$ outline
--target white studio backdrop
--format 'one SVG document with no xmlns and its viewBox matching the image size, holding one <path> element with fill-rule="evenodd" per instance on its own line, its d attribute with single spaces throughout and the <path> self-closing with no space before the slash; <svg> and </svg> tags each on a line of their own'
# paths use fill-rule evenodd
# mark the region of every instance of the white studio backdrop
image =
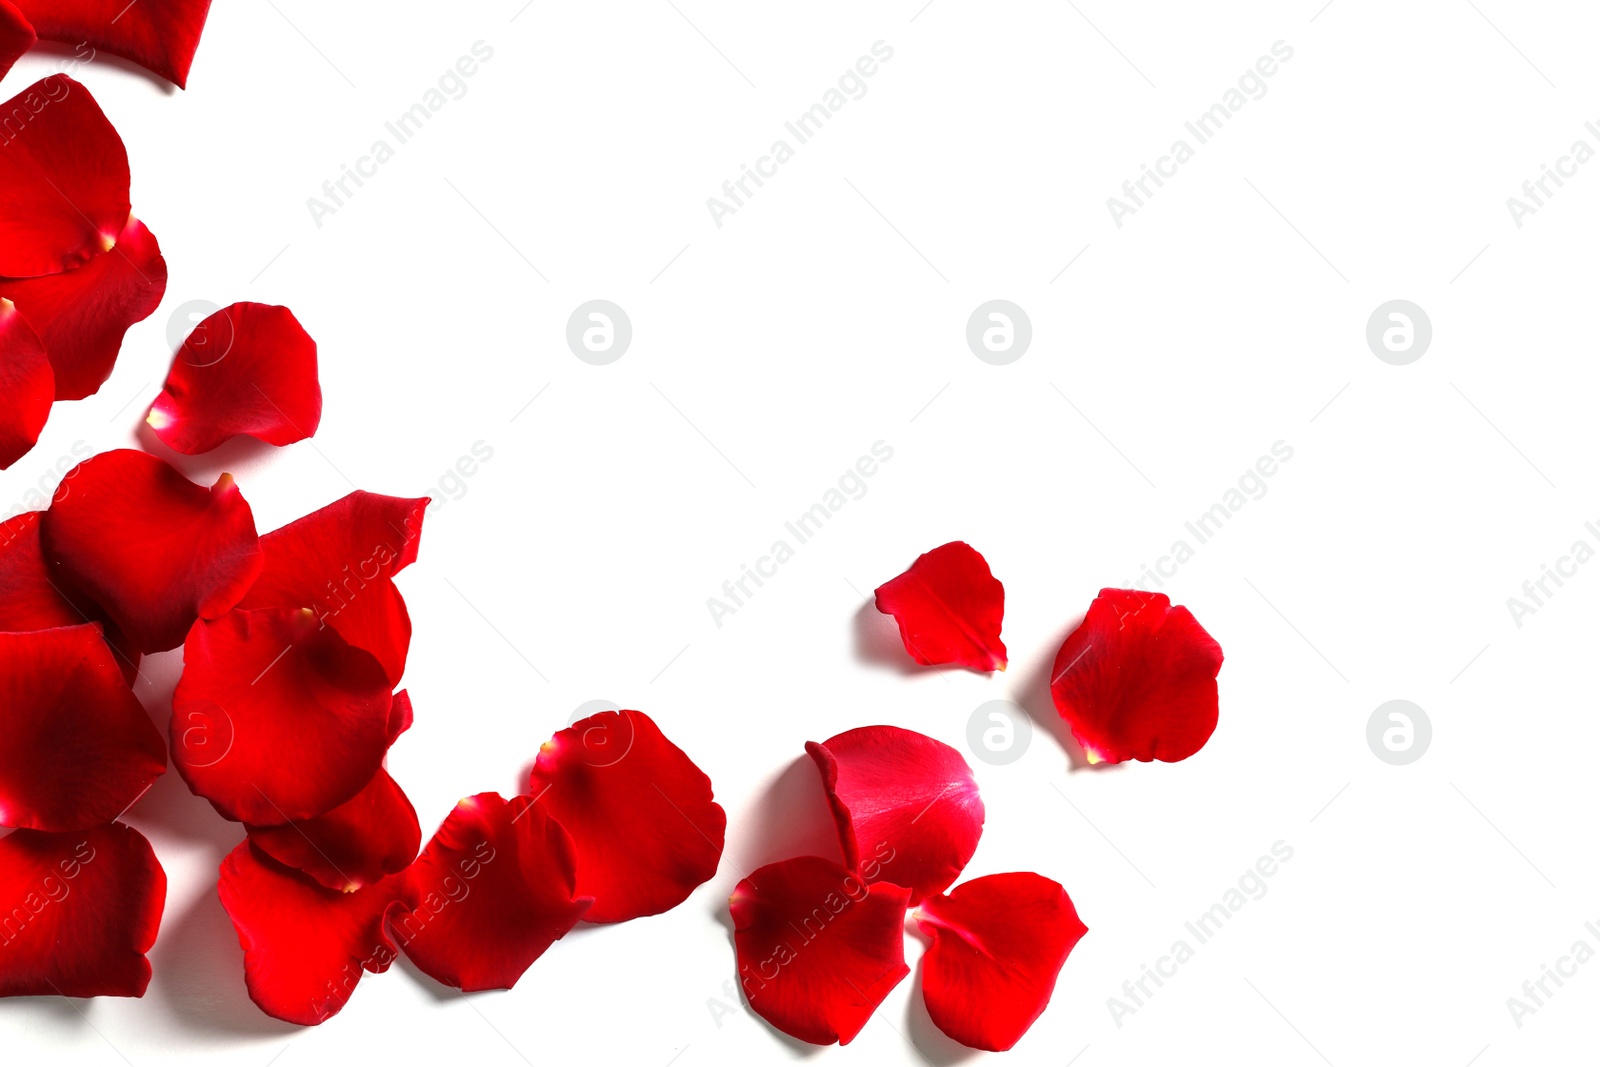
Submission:
<svg viewBox="0 0 1600 1067">
<path fill-rule="evenodd" d="M 1594 469 L 1594 253 L 1600 173 L 1574 143 L 1600 151 L 1600 78 L 1590 56 L 1600 16 L 1585 4 L 1470 0 L 1183 3 L 728 3 L 721 0 L 343 5 L 294 0 L 218 0 L 185 93 L 105 57 L 77 70 L 128 143 L 136 212 L 159 237 L 172 272 L 163 307 L 131 331 L 116 373 L 95 398 L 58 407 L 38 448 L 0 479 L 17 511 L 64 457 L 135 445 L 191 301 L 286 303 L 319 342 L 326 417 L 312 443 L 171 459 L 199 482 L 234 472 L 266 532 L 357 488 L 433 498 L 418 563 L 399 580 L 416 625 L 407 681 L 418 717 L 389 760 L 429 833 L 462 795 L 516 790 L 540 743 L 594 699 L 645 709 L 708 771 L 731 820 L 722 871 L 671 914 L 569 935 L 510 992 L 462 998 L 401 965 L 364 981 L 344 1013 L 313 1031 L 275 1024 L 246 1000 L 239 947 L 215 895 L 216 864 L 243 837 L 169 773 L 131 813 L 171 876 L 167 910 L 144 1000 L 0 1002 L 7 1059 L 58 1064 L 336 1065 L 401 1055 L 409 1063 L 976 1063 L 929 1025 L 913 973 L 847 1049 L 804 1051 L 751 1015 L 739 999 L 724 898 L 754 866 L 829 846 L 830 826 L 802 744 L 871 722 L 917 728 L 971 753 L 989 820 L 969 875 L 1031 869 L 1065 883 L 1088 926 L 1042 1019 L 1004 1063 L 1093 1066 L 1197 1062 L 1300 1065 L 1577 1063 L 1591 1058 L 1600 966 L 1570 960 L 1577 941 L 1600 950 L 1600 864 L 1590 843 L 1600 731 L 1592 670 L 1600 565 L 1575 562 L 1576 542 L 1600 549 Z M 1192 609 L 1225 649 L 1219 730 L 1188 762 L 1073 770 L 1043 684 L 1055 649 L 1098 590 L 1161 566 L 1162 590 Z M 1011 670 L 993 677 L 912 668 L 868 598 L 924 550 L 958 538 L 981 549 L 1006 587 Z M 707 606 L 835 487 L 846 503 L 733 613 L 714 620 Z M 967 744 L 974 711 L 995 699 L 1019 704 L 1032 739 L 1014 762 L 987 762 Z M 624 309 L 632 337 L 612 363 L 573 354 L 567 321 L 594 299 Z M 1026 314 L 1027 350 L 974 353 L 967 321 L 994 299 Z M 1394 699 L 1412 703 L 1410 763 L 1368 740 L 1375 709 Z M 164 728 L 177 653 L 156 660 L 139 694 Z M 71 49 L 29 55 L 4 81 L 6 96 L 70 62 Z M 1242 887 L 1243 903 L 1203 945 L 1185 926 Z M 787 127 L 834 91 L 839 105 L 802 143 Z M 1548 967 L 1566 972 L 1526 1014 L 1507 1008 Z M 1179 940 L 1193 955 L 1130 998 Z M 870 478 L 839 484 L 874 447 L 891 453 Z M 1269 879 L 1247 877 L 1274 848 L 1293 852 Z M 1222 504 L 1204 541 L 1187 526 Z M 421 104 L 403 142 L 388 128 Z"/>
</svg>

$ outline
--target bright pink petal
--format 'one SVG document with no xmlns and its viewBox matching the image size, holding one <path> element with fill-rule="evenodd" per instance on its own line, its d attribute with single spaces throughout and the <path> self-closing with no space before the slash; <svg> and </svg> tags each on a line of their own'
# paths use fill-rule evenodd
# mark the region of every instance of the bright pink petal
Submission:
<svg viewBox="0 0 1600 1067">
<path fill-rule="evenodd" d="M 33 24 L 40 38 L 75 46 L 85 44 L 129 60 L 184 88 L 212 0 L 141 0 L 131 5 L 125 0 L 14 0 Z"/>
<path fill-rule="evenodd" d="M 55 378 L 44 345 L 32 327 L 9 300 L 0 296 L 0 470 L 8 468 L 33 448 L 48 419 L 55 394 Z"/>
<path fill-rule="evenodd" d="M 404 952 L 420 970 L 442 983 L 466 991 L 511 988 L 532 963 L 572 928 L 593 902 L 575 892 L 573 841 L 540 803 L 524 796 L 507 801 L 495 793 L 483 793 L 460 801 L 406 874 L 411 905 L 394 905 L 388 919 Z"/>
<path fill-rule="evenodd" d="M 247 434 L 272 445 L 286 445 L 313 436 L 321 420 L 322 396 L 317 374 L 317 345 L 287 308 L 254 303 L 239 303 L 218 311 L 197 326 L 176 353 L 162 393 L 154 403 L 146 420 L 162 441 L 179 452 L 195 455 L 213 450 L 236 435 Z"/>
<path fill-rule="evenodd" d="M 595 898 L 586 920 L 599 923 L 619 922 L 670 910 L 715 874 L 722 853 L 726 824 L 725 812 L 713 799 L 711 780 L 663 734 L 651 718 L 639 711 L 610 711 L 591 716 L 558 733 L 539 750 L 528 790 L 573 837 L 577 854 L 577 893 Z"/>
<path fill-rule="evenodd" d="M 1005 670 L 1008 655 L 1000 636 L 1004 605 L 1004 587 L 992 574 L 983 556 L 964 542 L 949 542 L 920 556 L 906 572 L 877 588 L 875 596 L 878 611 L 895 616 L 906 649 L 920 665 L 957 663 L 977 671 Z"/>
<path fill-rule="evenodd" d="M 847 865 L 871 883 L 890 882 L 911 888 L 913 904 L 952 885 L 974 853 L 984 826 L 985 810 L 969 765 L 955 749 L 930 737 L 894 726 L 871 726 L 848 731 L 822 743 L 808 742 L 806 748 L 818 767 L 834 815 Z"/>
<path fill-rule="evenodd" d="M 1062 885 L 1034 873 L 1008 873 L 979 878 L 961 885 L 947 895 L 927 898 L 917 913 L 919 925 L 933 940 L 923 959 L 923 994 L 931 1019 L 946 1035 L 971 1048 L 1003 1052 L 1013 1047 L 1048 1005 L 1058 976 L 1071 950 L 1087 931 Z"/>
<path fill-rule="evenodd" d="M 739 883 L 730 899 L 741 987 L 752 1009 L 781 1032 L 812 1044 L 850 1043 L 884 999 L 909 971 L 904 959 L 904 922 L 909 890 L 885 882 L 870 886 L 838 864 L 820 857 L 803 857 L 764 866 Z"/>
<path fill-rule="evenodd" d="M 1103 588 L 1077 629 L 1067 638 L 1057 655 L 1052 672 L 1051 690 L 1055 705 L 1091 762 L 1119 762 L 1130 759 L 1176 762 L 1196 753 L 1212 735 L 1218 721 L 1218 692 L 1216 679 L 1223 661 L 1222 649 L 1185 607 L 1173 607 L 1163 593 Z"/>
<path fill-rule="evenodd" d="M 402 789 L 386 771 L 380 769 L 371 782 L 350 800 L 319 816 L 275 827 L 247 827 L 252 841 L 264 852 L 281 863 L 301 871 L 330 889 L 348 893 L 379 882 L 384 876 L 402 871 L 416 858 L 420 844 L 420 828 L 414 809 Z"/>
<path fill-rule="evenodd" d="M 19 58 L 33 47 L 37 40 L 33 27 L 18 9 L 6 0 L 0 0 L 0 77 L 4 76 Z"/>
<path fill-rule="evenodd" d="M 142 997 L 152 972 L 146 956 L 156 938 L 166 898 L 166 877 L 148 841 L 135 830 L 115 822 L 68 834 L 19 830 L 0 840 L 0 898 L 7 908 L 0 926 L 0 996 Z"/>
</svg>

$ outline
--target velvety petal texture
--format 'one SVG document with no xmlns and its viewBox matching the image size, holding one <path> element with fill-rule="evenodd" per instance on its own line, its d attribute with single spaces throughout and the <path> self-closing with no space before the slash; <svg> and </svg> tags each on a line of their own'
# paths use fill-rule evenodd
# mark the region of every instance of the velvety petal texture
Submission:
<svg viewBox="0 0 1600 1067">
<path fill-rule="evenodd" d="M 24 512 L 0 524 L 0 632 L 21 632 L 75 626 L 89 619 L 62 585 L 60 575 L 54 574 L 44 555 L 40 535 L 43 512 Z"/>
<path fill-rule="evenodd" d="M 835 862 L 818 857 L 803 857 L 764 866 L 739 883 L 730 899 L 741 988 L 752 1010 L 783 1033 L 814 1044 L 850 1043 L 891 990 L 909 973 L 904 958 L 904 920 L 910 891 L 887 882 L 870 885 Z"/>
<path fill-rule="evenodd" d="M 0 77 L 4 76 L 21 56 L 33 47 L 37 40 L 34 29 L 21 12 L 7 0 L 0 0 Z"/>
<path fill-rule="evenodd" d="M 138 64 L 183 88 L 188 76 L 212 0 L 139 0 L 131 5 L 125 0 L 14 0 L 34 25 L 39 38 L 76 46 L 85 43 Z"/>
<path fill-rule="evenodd" d="M 906 572 L 877 588 L 875 596 L 878 611 L 895 616 L 906 649 L 920 665 L 955 663 L 983 672 L 1005 669 L 1008 655 L 1000 636 L 1004 606 L 1003 585 L 994 578 L 984 557 L 969 545 L 959 541 L 946 544 L 921 555 Z"/>
<path fill-rule="evenodd" d="M 1196 753 L 1212 735 L 1218 720 L 1217 676 L 1223 661 L 1222 649 L 1185 607 L 1173 607 L 1165 595 L 1141 590 L 1102 589 L 1081 623 L 1060 648 L 1052 672 L 1051 691 L 1054 703 L 1091 762 L 1178 761 Z"/>
<path fill-rule="evenodd" d="M 577 856 L 577 893 L 595 898 L 585 918 L 598 923 L 619 922 L 670 910 L 716 873 L 724 843 L 727 816 L 713 798 L 711 781 L 642 711 L 607 711 L 577 722 L 542 746 L 532 771 L 529 791 L 573 837 Z"/>
<path fill-rule="evenodd" d="M 892 726 L 870 726 L 848 731 L 822 743 L 808 742 L 806 748 L 818 767 L 836 822 L 847 866 L 870 883 L 890 882 L 910 888 L 912 904 L 953 884 L 975 852 L 986 815 L 971 769 L 955 748 L 922 734 Z"/>
<path fill-rule="evenodd" d="M 0 470 L 8 468 L 33 448 L 48 419 L 55 395 L 55 377 L 43 342 L 10 300 L 0 297 Z"/>
<path fill-rule="evenodd" d="M 379 882 L 384 876 L 402 871 L 416 858 L 420 844 L 420 827 L 413 806 L 401 788 L 385 770 L 381 770 L 355 797 L 321 815 L 289 824 L 271 827 L 248 826 L 250 839 L 260 850 L 281 863 L 299 870 L 330 889 L 348 893 Z"/>
<path fill-rule="evenodd" d="M 146 838 L 118 822 L 66 834 L 21 829 L 0 840 L 0 899 L 8 908 L 0 925 L 0 996 L 143 997 L 152 971 L 145 955 L 155 942 L 165 902 L 167 878 Z"/>
<path fill-rule="evenodd" d="M 164 389 L 152 406 L 146 421 L 166 445 L 187 455 L 208 452 L 237 435 L 246 434 L 273 445 L 286 445 L 313 436 L 321 420 L 322 401 L 317 364 L 317 346 L 288 308 L 255 303 L 239 303 L 213 313 L 194 330 L 175 355 Z"/>
<path fill-rule="evenodd" d="M 947 895 L 928 898 L 917 912 L 918 925 L 933 940 L 923 959 L 923 994 L 931 1019 L 949 1037 L 972 1048 L 990 1051 L 1009 1051 L 1046 1008 L 1060 972 L 1074 946 L 1087 931 L 1062 885 L 1039 875 L 1025 872 L 985 876 L 958 886 Z"/>
</svg>

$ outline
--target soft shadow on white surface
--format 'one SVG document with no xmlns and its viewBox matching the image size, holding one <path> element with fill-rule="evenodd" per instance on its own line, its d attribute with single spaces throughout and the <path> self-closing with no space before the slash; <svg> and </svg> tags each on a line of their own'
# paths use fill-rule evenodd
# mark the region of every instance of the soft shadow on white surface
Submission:
<svg viewBox="0 0 1600 1067">
<path fill-rule="evenodd" d="M 1078 627 L 1084 618 L 1081 613 L 1063 627 L 1056 639 L 1047 646 L 1045 654 L 1021 675 L 1019 688 L 1011 694 L 1012 700 L 1026 711 L 1038 732 L 1053 737 L 1066 755 L 1072 772 L 1089 771 L 1096 773 L 1110 773 L 1121 769 L 1124 764 L 1090 763 L 1082 747 L 1073 736 L 1066 722 L 1056 710 L 1050 690 L 1057 650 Z"/>
</svg>

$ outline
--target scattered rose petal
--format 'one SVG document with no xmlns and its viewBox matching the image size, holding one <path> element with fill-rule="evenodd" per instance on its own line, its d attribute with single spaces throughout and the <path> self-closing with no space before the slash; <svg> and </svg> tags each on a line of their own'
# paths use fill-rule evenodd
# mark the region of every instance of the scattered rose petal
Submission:
<svg viewBox="0 0 1600 1067">
<path fill-rule="evenodd" d="M 86 45 L 132 61 L 184 89 L 212 0 L 141 0 L 133 5 L 124 0 L 14 0 L 33 24 L 40 38 L 81 48 Z"/>
<path fill-rule="evenodd" d="M 1048 1005 L 1058 976 L 1071 950 L 1087 931 L 1062 885 L 1034 873 L 1007 873 L 978 878 L 957 887 L 947 895 L 927 898 L 916 915 L 920 926 L 933 940 L 923 959 L 923 995 L 932 1021 L 947 1035 L 970 1048 L 1003 1052 L 1013 1047 Z"/>
<path fill-rule="evenodd" d="M 55 394 L 55 377 L 42 341 L 10 300 L 0 297 L 0 470 L 8 468 L 33 448 L 48 419 Z"/>
<path fill-rule="evenodd" d="M 819 769 L 837 826 L 847 866 L 871 883 L 890 882 L 911 888 L 913 904 L 943 890 L 954 882 L 976 851 L 986 813 L 970 768 L 956 749 L 925 735 L 892 726 L 868 726 L 845 732 L 822 743 L 808 742 L 806 748 Z"/>
<path fill-rule="evenodd" d="M 410 729 L 414 721 L 413 707 L 407 691 L 402 690 L 393 694 L 388 723 L 388 732 L 390 746 L 401 735 Z"/>
<path fill-rule="evenodd" d="M 585 920 L 610 924 L 664 912 L 683 902 L 695 888 L 714 876 L 723 850 L 726 814 L 714 801 L 711 781 L 684 753 L 667 739 L 649 716 L 639 711 L 606 711 L 577 722 L 542 747 L 532 770 L 529 793 L 538 797 L 551 814 L 572 836 L 577 853 L 577 894 L 595 898 Z"/>
<path fill-rule="evenodd" d="M 859 877 L 832 861 L 818 857 L 802 857 L 764 866 L 739 883 L 730 899 L 741 987 L 752 1009 L 781 1032 L 813 1044 L 850 1043 L 891 990 L 909 973 L 904 957 L 904 919 L 910 891 L 887 882 L 868 886 Z"/>
<path fill-rule="evenodd" d="M 330 889 L 348 893 L 379 882 L 384 876 L 402 871 L 416 858 L 420 844 L 420 828 L 415 811 L 405 793 L 385 770 L 380 769 L 371 782 L 350 800 L 319 816 L 276 827 L 247 826 L 251 839 L 267 856 L 305 873 Z"/>
<path fill-rule="evenodd" d="M 33 47 L 37 40 L 33 27 L 16 7 L 6 0 L 0 0 L 0 77 L 4 76 L 19 58 Z"/>
<path fill-rule="evenodd" d="M 1051 693 L 1056 707 L 1091 762 L 1178 761 L 1196 753 L 1212 735 L 1218 720 L 1217 676 L 1224 658 L 1220 647 L 1185 607 L 1172 607 L 1165 594 L 1105 588 L 1092 603 L 1082 623 L 1063 643 L 1052 669 Z"/>
<path fill-rule="evenodd" d="M 1000 637 L 1004 605 L 1004 587 L 992 574 L 983 556 L 964 542 L 949 542 L 920 556 L 906 572 L 879 587 L 874 594 L 878 611 L 895 616 L 906 649 L 920 665 L 957 663 L 977 671 L 1005 670 L 1008 655 Z"/>
</svg>

